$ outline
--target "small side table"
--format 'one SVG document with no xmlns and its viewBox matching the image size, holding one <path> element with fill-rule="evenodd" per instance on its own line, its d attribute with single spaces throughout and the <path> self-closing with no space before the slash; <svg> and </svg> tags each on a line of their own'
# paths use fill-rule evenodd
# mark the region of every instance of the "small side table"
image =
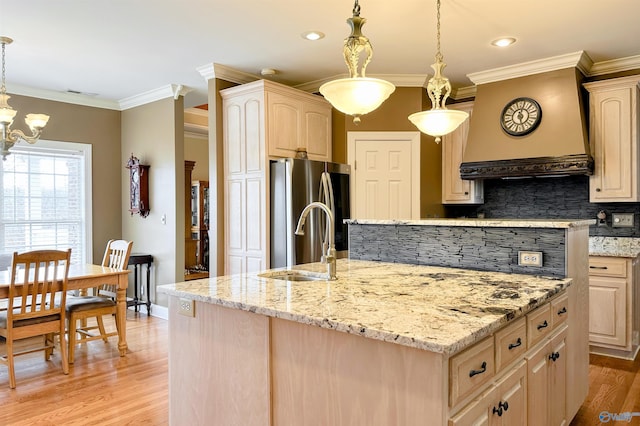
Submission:
<svg viewBox="0 0 640 426">
<path fill-rule="evenodd" d="M 129 258 L 128 265 L 134 265 L 134 296 L 133 300 L 127 300 L 127 307 L 134 306 L 137 313 L 138 311 L 138 305 L 146 305 L 147 309 L 147 314 L 150 315 L 151 304 L 150 295 L 150 269 L 153 262 L 153 256 L 149 254 L 132 253 Z M 142 287 L 142 274 L 141 276 L 142 269 L 141 265 L 146 265 L 146 296 L 143 301 L 142 294 L 143 294 Z M 138 278 L 140 274 L 140 281 Z"/>
</svg>

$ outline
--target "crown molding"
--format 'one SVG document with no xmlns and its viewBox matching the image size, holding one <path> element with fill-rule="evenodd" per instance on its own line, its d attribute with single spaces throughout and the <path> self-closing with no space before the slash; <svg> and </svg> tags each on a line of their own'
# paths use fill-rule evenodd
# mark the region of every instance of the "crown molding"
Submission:
<svg viewBox="0 0 640 426">
<path fill-rule="evenodd" d="M 139 106 L 143 105 L 163 99 L 169 98 L 173 98 L 177 100 L 178 96 L 183 96 L 194 89 L 178 84 L 170 84 L 165 86 L 136 95 L 119 100 L 120 110 L 122 111 Z"/>
<path fill-rule="evenodd" d="M 185 108 L 184 113 L 204 117 L 208 117 L 209 115 L 209 111 L 204 109 L 192 107 L 188 107 L 190 108 Z"/>
<path fill-rule="evenodd" d="M 476 94 L 476 86 L 466 86 L 468 87 L 464 87 L 452 90 L 452 93 L 451 98 L 457 100 L 465 99 L 470 98 L 474 98 Z"/>
<path fill-rule="evenodd" d="M 536 60 L 474 73 L 467 74 L 467 76 L 475 85 L 489 83 L 513 78 L 520 77 L 573 67 L 578 67 L 585 75 L 591 67 L 591 60 L 584 51 L 566 54 L 544 59 Z"/>
<path fill-rule="evenodd" d="M 628 57 L 594 63 L 589 71 L 588 76 L 594 76 L 636 69 L 640 69 L 640 55 Z"/>
<path fill-rule="evenodd" d="M 78 94 L 42 89 L 19 85 L 11 84 L 7 84 L 7 92 L 11 94 L 67 103 L 114 110 L 119 110 L 120 107 L 117 101 L 107 100 L 97 98 L 83 94 Z"/>
<path fill-rule="evenodd" d="M 211 79 L 216 78 L 238 84 L 243 84 L 255 81 L 261 79 L 261 77 L 256 75 L 237 70 L 231 67 L 215 63 L 211 63 L 198 67 L 197 70 L 207 81 Z"/>
<path fill-rule="evenodd" d="M 208 131 L 208 126 L 199 125 L 191 123 L 184 123 L 184 135 L 190 137 L 200 139 L 208 139 L 209 129 Z"/>
</svg>

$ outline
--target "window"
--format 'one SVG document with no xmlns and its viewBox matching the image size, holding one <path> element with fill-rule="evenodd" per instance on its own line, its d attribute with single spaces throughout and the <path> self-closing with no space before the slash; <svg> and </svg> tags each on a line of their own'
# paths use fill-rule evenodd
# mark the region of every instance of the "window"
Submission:
<svg viewBox="0 0 640 426">
<path fill-rule="evenodd" d="M 30 250 L 49 249 L 72 249 L 72 263 L 92 263 L 91 212 L 91 145 L 86 144 L 46 141 L 41 140 L 34 145 L 20 143 L 14 146 L 5 161 L 0 161 L 0 176 L 2 187 L 0 234 L 0 254 L 10 255 L 15 251 L 21 252 Z"/>
</svg>

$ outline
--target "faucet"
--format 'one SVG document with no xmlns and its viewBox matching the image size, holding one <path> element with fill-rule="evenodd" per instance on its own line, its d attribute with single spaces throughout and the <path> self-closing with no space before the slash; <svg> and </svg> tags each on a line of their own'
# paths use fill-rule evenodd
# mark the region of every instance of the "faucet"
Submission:
<svg viewBox="0 0 640 426">
<path fill-rule="evenodd" d="M 326 204 L 319 202 L 312 202 L 304 208 L 300 216 L 295 232 L 296 235 L 304 235 L 304 226 L 309 212 L 314 208 L 319 208 L 324 211 L 327 217 L 326 230 L 325 234 L 328 234 L 328 246 L 326 249 L 326 253 L 323 248 L 323 256 L 322 263 L 327 263 L 327 274 L 329 280 L 336 280 L 336 254 L 334 238 L 335 232 L 335 224 L 333 215 L 330 209 Z"/>
</svg>

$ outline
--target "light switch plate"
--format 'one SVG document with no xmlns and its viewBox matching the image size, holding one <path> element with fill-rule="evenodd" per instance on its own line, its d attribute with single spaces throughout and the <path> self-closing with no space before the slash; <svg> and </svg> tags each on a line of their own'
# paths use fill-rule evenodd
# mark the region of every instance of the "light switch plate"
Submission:
<svg viewBox="0 0 640 426">
<path fill-rule="evenodd" d="M 634 213 L 612 213 L 612 227 L 634 227 Z"/>
<path fill-rule="evenodd" d="M 518 265 L 523 266 L 531 266 L 542 267 L 542 252 L 532 251 L 518 251 Z"/>
</svg>

